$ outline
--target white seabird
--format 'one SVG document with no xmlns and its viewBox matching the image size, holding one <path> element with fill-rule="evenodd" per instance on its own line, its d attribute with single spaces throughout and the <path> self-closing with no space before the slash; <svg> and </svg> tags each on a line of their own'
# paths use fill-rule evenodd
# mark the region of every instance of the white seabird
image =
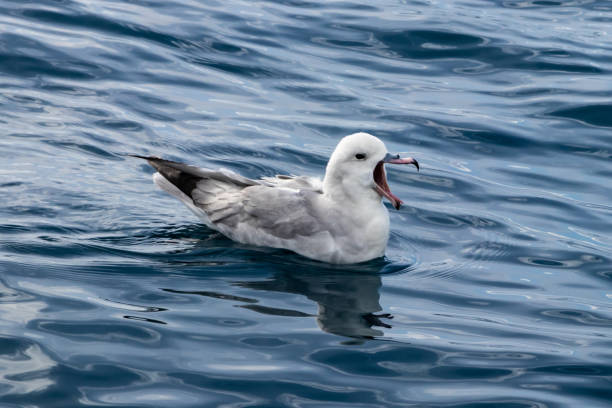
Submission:
<svg viewBox="0 0 612 408">
<path fill-rule="evenodd" d="M 325 262 L 343 264 L 364 262 L 384 255 L 389 235 L 389 219 L 387 209 L 382 203 L 382 197 L 386 197 L 397 210 L 403 202 L 390 191 L 383 164 L 412 164 L 419 168 L 417 160 L 389 154 L 381 140 L 367 133 L 360 132 L 345 137 L 339 142 L 329 160 L 323 180 L 304 176 L 280 176 L 263 178 L 259 180 L 249 179 L 226 169 L 210 170 L 150 156 L 133 156 L 145 159 L 158 171 L 152 176 L 155 184 L 181 201 L 209 227 L 240 243 L 288 249 L 306 257 Z"/>
</svg>

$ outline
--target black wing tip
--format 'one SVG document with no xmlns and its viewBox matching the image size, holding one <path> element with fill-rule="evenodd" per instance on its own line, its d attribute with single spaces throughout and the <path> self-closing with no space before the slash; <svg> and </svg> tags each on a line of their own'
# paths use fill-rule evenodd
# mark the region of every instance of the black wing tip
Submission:
<svg viewBox="0 0 612 408">
<path fill-rule="evenodd" d="M 126 154 L 126 156 L 143 159 L 146 160 L 164 160 L 160 157 L 156 156 L 146 156 L 135 154 Z"/>
<path fill-rule="evenodd" d="M 127 156 L 146 160 L 152 165 L 154 165 L 154 163 L 158 164 L 175 165 L 179 165 L 183 166 L 192 167 L 183 163 L 171 160 L 160 158 L 162 157 L 156 156 L 146 156 L 135 154 L 126 154 Z"/>
<path fill-rule="evenodd" d="M 166 164 L 175 163 L 156 156 L 146 156 L 135 154 L 127 154 L 127 156 L 146 160 L 153 168 L 159 172 L 162 172 L 162 169 L 168 166 L 163 166 Z"/>
<path fill-rule="evenodd" d="M 152 167 L 168 181 L 175 186 L 185 194 L 190 197 L 192 192 L 196 187 L 199 180 L 201 180 L 201 177 L 197 175 L 191 174 L 184 169 L 191 167 L 178 162 L 163 159 L 156 156 L 146 156 L 135 154 L 127 154 L 127 156 L 146 160 Z"/>
<path fill-rule="evenodd" d="M 179 164 L 181 164 L 180 163 L 169 160 L 167 160 L 157 156 L 147 156 L 135 154 L 127 154 L 127 156 L 146 160 L 149 164 L 157 170 L 159 171 L 160 166 L 166 165 Z"/>
</svg>

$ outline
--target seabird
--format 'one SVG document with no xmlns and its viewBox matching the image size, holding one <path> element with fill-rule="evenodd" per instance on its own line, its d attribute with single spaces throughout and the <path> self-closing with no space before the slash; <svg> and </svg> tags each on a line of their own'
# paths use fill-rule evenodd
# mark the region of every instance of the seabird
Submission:
<svg viewBox="0 0 612 408">
<path fill-rule="evenodd" d="M 153 176 L 154 183 L 181 201 L 209 227 L 240 243 L 288 249 L 306 257 L 325 262 L 339 264 L 359 263 L 383 256 L 389 236 L 389 221 L 388 212 L 381 199 L 386 197 L 395 209 L 399 209 L 402 201 L 392 193 L 386 179 L 384 164 L 412 164 L 419 170 L 418 161 L 388 153 L 383 142 L 375 136 L 361 132 L 344 137 L 337 145 L 328 162 L 323 180 L 305 176 L 276 176 L 253 180 L 226 169 L 210 170 L 151 156 L 131 155 L 145 160 L 158 171 Z"/>
</svg>

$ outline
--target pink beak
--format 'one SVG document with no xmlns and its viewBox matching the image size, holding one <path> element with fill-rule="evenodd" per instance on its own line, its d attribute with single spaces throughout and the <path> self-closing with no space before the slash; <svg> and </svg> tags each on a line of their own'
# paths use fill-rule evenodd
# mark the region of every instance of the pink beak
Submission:
<svg viewBox="0 0 612 408">
<path fill-rule="evenodd" d="M 399 164 L 413 164 L 419 171 L 419 165 L 417 161 L 410 157 L 402 159 L 399 155 L 391 155 L 388 152 L 384 159 L 377 164 L 374 171 L 375 190 L 382 196 L 386 197 L 390 201 L 394 208 L 398 210 L 403 202 L 391 192 L 386 179 L 386 174 L 384 168 L 384 163 Z"/>
</svg>

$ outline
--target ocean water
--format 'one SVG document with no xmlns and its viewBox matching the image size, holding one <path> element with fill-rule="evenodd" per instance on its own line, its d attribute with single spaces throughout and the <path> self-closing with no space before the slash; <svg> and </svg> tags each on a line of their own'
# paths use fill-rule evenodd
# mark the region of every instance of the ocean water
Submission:
<svg viewBox="0 0 612 408">
<path fill-rule="evenodd" d="M 0 0 L 0 406 L 5 407 L 507 407 L 610 407 L 612 398 L 612 2 L 579 0 L 539 1 L 347 1 L 45 0 L 32 2 Z M 206 167 L 226 167 L 249 177 L 289 174 L 322 175 L 327 158 L 340 137 L 363 130 L 382 138 L 390 150 L 418 158 L 422 171 L 396 166 L 388 169 L 389 184 L 406 205 L 397 212 L 389 206 L 392 229 L 386 258 L 358 265 L 334 266 L 308 260 L 287 251 L 239 245 L 202 226 L 186 208 L 151 184 L 152 168 L 126 153 L 153 154 Z"/>
</svg>

